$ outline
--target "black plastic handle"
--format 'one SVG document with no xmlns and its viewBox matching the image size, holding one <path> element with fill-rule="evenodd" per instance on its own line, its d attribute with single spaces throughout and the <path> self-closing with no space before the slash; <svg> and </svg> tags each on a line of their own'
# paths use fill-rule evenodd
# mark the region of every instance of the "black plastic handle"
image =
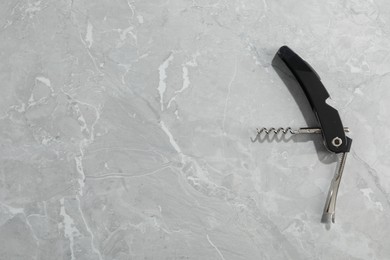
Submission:
<svg viewBox="0 0 390 260">
<path fill-rule="evenodd" d="M 349 152 L 351 146 L 352 140 L 345 135 L 344 128 L 339 115 L 338 111 L 326 103 L 326 100 L 330 97 L 323 84 L 322 84 L 318 75 L 310 65 L 295 53 L 288 46 L 282 46 L 276 54 L 272 62 L 273 66 L 280 69 L 284 72 L 290 72 L 298 82 L 305 94 L 314 112 L 322 130 L 325 145 L 328 150 L 335 153 L 342 153 Z M 279 68 L 284 64 L 286 68 Z"/>
</svg>

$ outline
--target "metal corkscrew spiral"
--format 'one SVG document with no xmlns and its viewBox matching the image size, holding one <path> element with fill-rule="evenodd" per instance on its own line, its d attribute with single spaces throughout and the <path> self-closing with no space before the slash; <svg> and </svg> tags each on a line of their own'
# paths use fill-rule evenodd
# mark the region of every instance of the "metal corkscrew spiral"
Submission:
<svg viewBox="0 0 390 260">
<path fill-rule="evenodd" d="M 267 135 L 274 133 L 275 135 L 279 135 L 277 134 L 282 133 L 284 135 L 289 134 L 287 133 L 295 134 L 291 127 L 284 128 L 282 127 L 277 128 L 273 127 L 269 128 L 262 127 L 264 128 L 257 128 L 257 133 L 260 134 L 265 133 Z"/>
</svg>

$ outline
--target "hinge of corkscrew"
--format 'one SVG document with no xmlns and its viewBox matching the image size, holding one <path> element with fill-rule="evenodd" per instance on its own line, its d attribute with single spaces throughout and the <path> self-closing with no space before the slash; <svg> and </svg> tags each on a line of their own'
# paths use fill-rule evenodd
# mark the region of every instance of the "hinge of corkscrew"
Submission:
<svg viewBox="0 0 390 260">
<path fill-rule="evenodd" d="M 300 134 L 321 134 L 326 148 L 333 153 L 342 154 L 337 171 L 332 181 L 324 209 L 322 221 L 327 223 L 330 219 L 334 224 L 335 220 L 335 211 L 337 195 L 347 155 L 350 150 L 352 139 L 346 136 L 345 133 L 349 132 L 349 128 L 343 126 L 338 111 L 326 103 L 329 95 L 318 75 L 310 65 L 295 53 L 288 46 L 282 46 L 278 51 L 273 59 L 272 63 L 279 75 L 283 76 L 287 74 L 298 82 L 303 91 L 306 96 L 317 119 L 320 127 L 306 127 L 294 129 L 290 127 L 284 128 L 257 128 L 257 139 L 262 135 L 268 135 L 272 134 L 275 136 L 291 134 L 291 135 Z"/>
</svg>

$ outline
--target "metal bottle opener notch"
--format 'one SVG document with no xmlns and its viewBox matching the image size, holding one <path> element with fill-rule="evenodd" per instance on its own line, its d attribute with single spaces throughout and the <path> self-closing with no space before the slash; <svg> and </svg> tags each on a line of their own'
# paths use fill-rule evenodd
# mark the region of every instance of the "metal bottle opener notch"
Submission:
<svg viewBox="0 0 390 260">
<path fill-rule="evenodd" d="M 276 69 L 297 81 L 305 94 L 318 121 L 319 127 L 308 127 L 300 128 L 295 130 L 291 128 L 257 128 L 257 136 L 273 134 L 273 135 L 298 134 L 322 134 L 324 144 L 328 151 L 337 154 L 341 154 L 339 164 L 336 172 L 331 184 L 327 199 L 325 205 L 322 221 L 327 223 L 331 219 L 334 224 L 335 220 L 335 211 L 337 195 L 346 159 L 346 155 L 350 150 L 352 139 L 346 136 L 344 132 L 349 132 L 348 128 L 344 127 L 337 110 L 326 103 L 326 101 L 330 96 L 322 83 L 319 76 L 309 64 L 295 53 L 288 46 L 282 46 L 278 51 L 273 59 L 272 64 Z"/>
</svg>

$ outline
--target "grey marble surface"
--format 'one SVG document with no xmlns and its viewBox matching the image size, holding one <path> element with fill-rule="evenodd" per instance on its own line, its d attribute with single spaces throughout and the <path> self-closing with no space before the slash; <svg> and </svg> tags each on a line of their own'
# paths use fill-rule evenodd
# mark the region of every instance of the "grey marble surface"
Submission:
<svg viewBox="0 0 390 260">
<path fill-rule="evenodd" d="M 182 0 L 5 0 L 0 2 L 0 74 L 2 94 L 0 100 L 0 259 L 249 259 L 390 259 L 390 139 L 389 135 L 390 61 L 390 2 L 383 0 L 326 1 Z M 304 116 L 288 90 L 271 65 L 276 49 L 285 44 L 289 45 L 316 69 L 332 98 L 331 104 L 337 108 L 354 141 L 339 192 L 335 224 L 330 227 L 320 223 L 323 207 L 336 166 L 336 157 L 325 151 L 320 137 L 300 138 L 289 141 L 252 143 L 256 127 L 283 126 L 302 127 L 315 120 Z"/>
</svg>

